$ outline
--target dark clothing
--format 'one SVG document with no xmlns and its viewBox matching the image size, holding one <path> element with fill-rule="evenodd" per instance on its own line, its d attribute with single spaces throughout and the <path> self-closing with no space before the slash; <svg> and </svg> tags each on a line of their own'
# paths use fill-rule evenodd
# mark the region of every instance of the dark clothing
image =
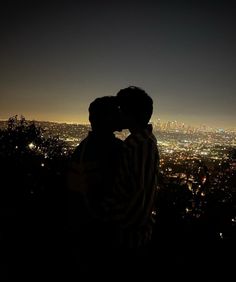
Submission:
<svg viewBox="0 0 236 282">
<path fill-rule="evenodd" d="M 69 195 L 68 200 L 68 219 L 69 229 L 75 238 L 76 243 L 85 245 L 83 247 L 87 246 L 91 249 L 104 246 L 109 247 L 112 238 L 114 237 L 112 224 L 104 221 L 107 216 L 103 213 L 108 212 L 104 207 L 104 201 L 112 188 L 119 161 L 118 161 L 123 147 L 123 143 L 120 139 L 116 138 L 114 134 L 98 134 L 90 131 L 88 135 L 75 150 L 72 159 L 68 175 L 68 191 Z"/>
<path fill-rule="evenodd" d="M 73 155 L 72 161 L 74 166 L 82 170 L 81 174 L 82 182 L 78 179 L 78 183 L 84 187 L 78 187 L 79 191 L 83 190 L 84 198 L 92 217 L 97 218 L 103 215 L 103 210 L 104 197 L 106 197 L 110 191 L 114 181 L 115 176 L 117 172 L 120 154 L 123 148 L 123 143 L 120 139 L 116 138 L 114 134 L 104 134 L 89 132 L 88 136 L 84 139 L 76 149 Z"/>
<path fill-rule="evenodd" d="M 152 230 L 152 216 L 154 200 L 156 192 L 156 182 L 159 160 L 159 156 L 155 137 L 152 133 L 152 128 L 149 126 L 146 130 L 137 134 L 132 134 L 123 142 L 115 137 L 113 134 L 107 135 L 98 135 L 92 132 L 84 139 L 76 149 L 73 155 L 72 162 L 72 174 L 76 176 L 69 195 L 72 205 L 69 204 L 70 213 L 68 217 L 73 218 L 72 225 L 78 226 L 77 230 L 71 233 L 74 237 L 70 239 L 71 249 L 80 255 L 75 254 L 79 266 L 88 265 L 92 264 L 94 268 L 97 267 L 97 272 L 102 271 L 101 278 L 107 271 L 107 267 L 116 271 L 121 268 L 131 272 L 135 269 L 131 265 L 137 265 L 136 262 L 142 260 L 139 256 L 145 249 L 144 244 L 150 237 Z M 138 245 L 139 251 L 128 251 L 132 247 L 136 248 Z M 86 275 L 90 271 L 87 268 Z"/>
<path fill-rule="evenodd" d="M 145 245 L 151 238 L 153 222 L 153 215 L 155 212 L 154 207 L 157 190 L 157 181 L 159 166 L 159 154 L 157 146 L 157 141 L 152 132 L 152 126 L 148 124 L 147 128 L 135 133 L 131 133 L 124 142 L 125 144 L 125 150 L 122 155 L 122 162 L 119 168 L 119 172 L 116 179 L 114 190 L 114 200 L 113 209 L 115 221 L 117 222 L 120 227 L 121 244 L 125 244 L 129 247 L 135 247 Z"/>
</svg>

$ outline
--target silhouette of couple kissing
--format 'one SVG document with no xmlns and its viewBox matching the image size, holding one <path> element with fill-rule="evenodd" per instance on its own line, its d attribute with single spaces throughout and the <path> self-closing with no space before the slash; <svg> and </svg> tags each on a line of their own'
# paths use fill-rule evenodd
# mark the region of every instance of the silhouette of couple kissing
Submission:
<svg viewBox="0 0 236 282">
<path fill-rule="evenodd" d="M 69 229 L 80 234 L 80 239 L 89 241 L 89 245 L 98 245 L 113 248 L 136 249 L 148 245 L 151 239 L 155 210 L 155 200 L 157 192 L 157 183 L 159 160 L 157 141 L 152 132 L 152 126 L 149 122 L 153 112 L 153 100 L 142 88 L 131 86 L 120 90 L 115 96 L 106 96 L 95 99 L 89 106 L 89 118 L 91 129 L 86 138 L 78 145 L 73 154 L 68 174 L 69 206 Z M 115 131 L 128 129 L 130 133 L 124 142 L 115 136 Z M 94 234 L 96 232 L 96 240 Z"/>
</svg>

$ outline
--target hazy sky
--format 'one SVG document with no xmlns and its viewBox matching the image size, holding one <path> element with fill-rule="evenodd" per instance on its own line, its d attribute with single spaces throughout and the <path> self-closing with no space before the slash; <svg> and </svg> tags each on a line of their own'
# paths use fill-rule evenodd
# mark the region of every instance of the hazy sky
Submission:
<svg viewBox="0 0 236 282">
<path fill-rule="evenodd" d="M 0 118 L 5 118 L 17 114 L 22 114 L 28 119 L 82 122 L 87 121 L 89 103 L 98 96 L 115 95 L 120 89 L 130 85 L 136 85 L 145 89 L 154 99 L 154 119 L 183 121 L 188 124 L 198 124 L 203 123 L 215 126 L 236 127 L 236 119 L 236 1 L 224 0 L 220 1 L 198 0 L 154 1 L 148 0 L 138 1 L 119 0 L 79 1 L 36 1 L 1 1 L 0 32 Z"/>
</svg>

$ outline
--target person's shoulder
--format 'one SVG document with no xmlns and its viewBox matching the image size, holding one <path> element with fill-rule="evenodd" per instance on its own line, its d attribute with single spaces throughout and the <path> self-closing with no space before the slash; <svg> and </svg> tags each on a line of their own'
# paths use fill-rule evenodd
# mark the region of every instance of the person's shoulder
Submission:
<svg viewBox="0 0 236 282">
<path fill-rule="evenodd" d="M 156 144 L 157 144 L 157 140 L 156 136 L 152 133 L 149 135 L 149 139 Z"/>
<path fill-rule="evenodd" d="M 140 133 L 131 133 L 124 141 L 126 147 L 135 147 L 139 145 L 144 141 L 145 141 L 143 137 Z"/>
<path fill-rule="evenodd" d="M 157 141 L 156 137 L 153 132 L 153 128 L 152 124 L 148 124 L 146 128 L 143 133 L 144 138 L 148 139 L 150 142 L 157 143 Z"/>
<path fill-rule="evenodd" d="M 88 137 L 87 137 L 81 141 L 79 145 L 78 144 L 74 151 L 72 155 L 72 160 L 75 161 L 78 159 L 81 153 L 82 148 L 85 146 L 88 140 Z"/>
<path fill-rule="evenodd" d="M 157 140 L 155 136 L 150 129 L 151 128 L 147 128 L 147 130 L 143 130 L 139 132 L 135 133 L 131 133 L 125 140 L 124 142 L 126 147 L 134 150 L 141 147 L 144 148 L 153 148 L 157 147 Z"/>
</svg>

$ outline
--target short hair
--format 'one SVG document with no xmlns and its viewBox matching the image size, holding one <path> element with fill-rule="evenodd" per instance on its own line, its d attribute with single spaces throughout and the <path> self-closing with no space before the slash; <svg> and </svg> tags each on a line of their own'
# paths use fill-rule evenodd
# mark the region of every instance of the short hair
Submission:
<svg viewBox="0 0 236 282">
<path fill-rule="evenodd" d="M 137 123 L 143 126 L 147 125 L 152 115 L 153 111 L 153 101 L 152 99 L 142 88 L 134 86 L 130 86 L 128 87 L 120 90 L 117 94 L 118 101 L 119 105 L 124 112 L 128 114 L 133 116 Z"/>
<path fill-rule="evenodd" d="M 100 97 L 95 99 L 94 101 L 90 103 L 89 108 L 89 120 L 91 124 L 92 129 L 113 129 L 117 127 L 118 127 L 119 117 L 119 111 L 117 102 L 117 98 L 113 96 L 103 96 L 105 97 Z"/>
</svg>

